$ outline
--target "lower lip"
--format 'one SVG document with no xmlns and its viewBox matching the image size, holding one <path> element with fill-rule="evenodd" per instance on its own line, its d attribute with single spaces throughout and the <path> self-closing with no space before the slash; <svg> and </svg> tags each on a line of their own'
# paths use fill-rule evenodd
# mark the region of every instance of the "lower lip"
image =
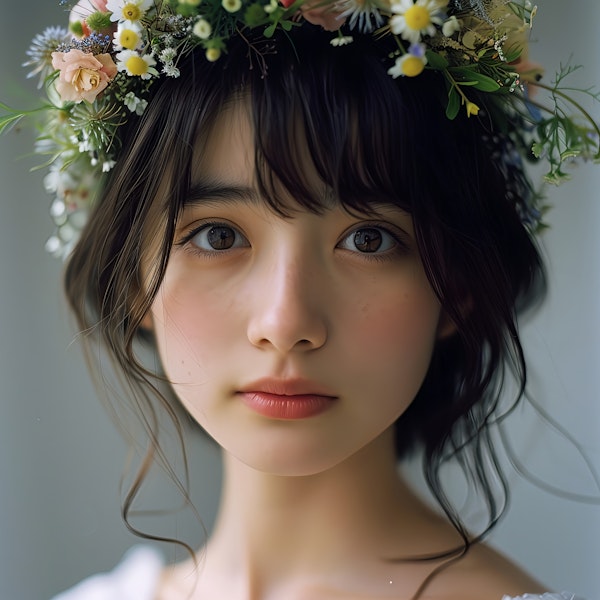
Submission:
<svg viewBox="0 0 600 600">
<path fill-rule="evenodd" d="M 310 394 L 304 395 L 281 395 L 262 392 L 240 392 L 242 402 L 253 411 L 263 416 L 276 419 L 290 420 L 307 418 L 315 416 L 327 410 L 333 403 L 334 397 Z"/>
</svg>

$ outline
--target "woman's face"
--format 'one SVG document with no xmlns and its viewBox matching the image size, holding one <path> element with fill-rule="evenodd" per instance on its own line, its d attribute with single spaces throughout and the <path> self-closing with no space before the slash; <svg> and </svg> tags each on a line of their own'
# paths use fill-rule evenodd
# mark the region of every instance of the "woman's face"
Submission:
<svg viewBox="0 0 600 600">
<path fill-rule="evenodd" d="M 417 251 L 410 216 L 396 207 L 379 205 L 376 216 L 352 216 L 334 202 L 319 216 L 299 208 L 288 219 L 274 214 L 261 199 L 255 186 L 252 128 L 240 105 L 224 109 L 198 164 L 192 194 L 178 222 L 175 244 L 161 287 L 150 312 L 161 359 L 169 380 L 186 409 L 225 450 L 255 469 L 280 474 L 302 475 L 320 472 L 343 461 L 387 431 L 411 403 L 425 376 L 436 339 L 449 327 L 441 322 L 440 306 L 428 282 Z"/>
</svg>

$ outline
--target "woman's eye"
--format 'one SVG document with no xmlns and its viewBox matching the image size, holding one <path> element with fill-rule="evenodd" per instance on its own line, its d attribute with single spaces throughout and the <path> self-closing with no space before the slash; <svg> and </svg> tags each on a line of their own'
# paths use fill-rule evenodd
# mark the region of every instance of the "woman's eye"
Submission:
<svg viewBox="0 0 600 600">
<path fill-rule="evenodd" d="M 196 247 L 209 252 L 214 251 L 227 250 L 240 247 L 245 247 L 249 245 L 245 237 L 236 228 L 223 224 L 206 224 L 190 238 L 190 242 Z"/>
<path fill-rule="evenodd" d="M 398 245 L 396 238 L 384 229 L 379 227 L 362 227 L 354 230 L 342 240 L 339 247 L 352 251 L 363 253 L 376 253 L 389 251 Z"/>
</svg>

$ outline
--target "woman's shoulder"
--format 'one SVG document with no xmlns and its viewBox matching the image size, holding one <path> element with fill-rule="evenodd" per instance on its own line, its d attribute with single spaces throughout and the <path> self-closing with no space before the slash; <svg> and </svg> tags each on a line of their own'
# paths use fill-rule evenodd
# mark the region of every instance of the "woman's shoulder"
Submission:
<svg viewBox="0 0 600 600">
<path fill-rule="evenodd" d="M 583 598 L 567 592 L 548 592 L 548 587 L 542 584 L 497 550 L 484 543 L 473 545 L 466 556 L 454 563 L 447 569 L 440 572 L 438 577 L 433 579 L 430 588 L 431 597 L 467 600 L 583 600 Z"/>
<path fill-rule="evenodd" d="M 540 595 L 534 594 L 526 594 L 516 597 L 504 596 L 501 600 L 582 600 L 584 599 L 569 592 L 564 592 L 560 593 L 545 593 Z"/>
<path fill-rule="evenodd" d="M 73 587 L 53 598 L 53 600 L 154 600 L 163 568 L 163 559 L 159 552 L 150 546 L 140 545 L 132 548 L 125 554 L 117 566 L 111 571 L 94 575 L 82 581 Z"/>
</svg>

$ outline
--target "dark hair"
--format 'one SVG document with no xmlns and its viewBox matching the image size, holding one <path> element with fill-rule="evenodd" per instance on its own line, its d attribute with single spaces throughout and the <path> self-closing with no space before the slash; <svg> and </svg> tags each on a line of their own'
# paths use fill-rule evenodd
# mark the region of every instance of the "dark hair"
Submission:
<svg viewBox="0 0 600 600">
<path fill-rule="evenodd" d="M 399 459 L 418 446 L 424 451 L 424 470 L 429 486 L 468 546 L 470 538 L 445 494 L 439 478 L 440 467 L 451 457 L 457 457 L 487 502 L 490 528 L 500 516 L 503 502 L 496 504 L 494 480 L 501 478 L 489 426 L 500 418 L 498 404 L 507 366 L 514 372 L 518 383 L 517 401 L 525 391 L 526 371 L 515 314 L 543 295 L 544 272 L 536 245 L 519 217 L 518 205 L 526 189 L 520 165 L 507 171 L 496 150 L 511 147 L 508 135 L 493 131 L 491 112 L 480 99 L 481 115 L 469 118 L 463 110 L 454 121 L 445 117 L 446 91 L 441 74 L 428 71 L 415 78 L 391 78 L 387 73 L 391 48 L 369 36 L 354 35 L 354 42 L 345 47 L 331 48 L 331 34 L 306 24 L 268 40 L 237 36 L 217 63 L 208 63 L 201 54 L 191 54 L 180 67 L 182 77 L 156 83 L 152 99 L 141 119 L 128 123 L 121 157 L 65 270 L 67 295 L 82 329 L 101 339 L 124 378 L 128 391 L 147 426 L 150 437 L 148 460 L 155 455 L 159 411 L 165 411 L 176 421 L 175 408 L 157 389 L 155 374 L 148 372 L 136 356 L 135 341 L 144 331 L 141 325 L 165 272 L 178 215 L 189 188 L 194 157 L 223 106 L 234 99 L 247 99 L 254 124 L 257 176 L 263 195 L 274 211 L 287 212 L 280 193 L 286 189 L 299 204 L 312 211 L 321 211 L 322 190 L 313 190 L 303 174 L 306 147 L 321 179 L 346 208 L 366 210 L 375 199 L 395 203 L 412 214 L 418 245 L 427 276 L 444 309 L 455 325 L 457 333 L 438 342 L 427 376 L 414 402 L 396 424 L 396 448 Z M 146 473 L 143 468 L 126 503 L 130 503 Z"/>
</svg>

